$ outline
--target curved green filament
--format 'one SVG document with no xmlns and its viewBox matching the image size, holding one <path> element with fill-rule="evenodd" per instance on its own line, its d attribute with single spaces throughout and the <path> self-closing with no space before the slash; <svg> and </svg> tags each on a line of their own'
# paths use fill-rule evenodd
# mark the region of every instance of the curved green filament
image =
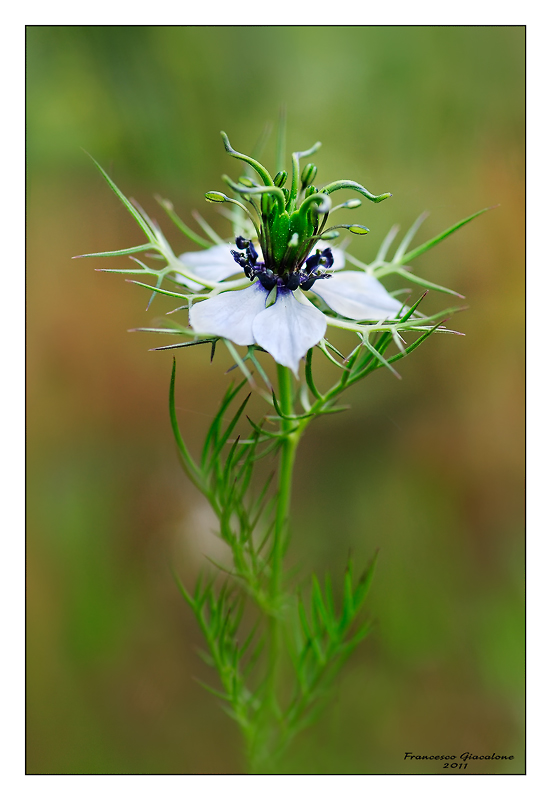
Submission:
<svg viewBox="0 0 551 800">
<path fill-rule="evenodd" d="M 317 141 L 312 147 L 305 151 L 298 151 L 292 155 L 297 155 L 298 159 L 307 157 L 314 154 L 322 145 L 321 141 Z"/>
<path fill-rule="evenodd" d="M 392 196 L 391 193 L 384 193 L 380 195 L 374 195 L 357 182 L 349 180 L 339 180 L 331 183 L 325 186 L 321 191 L 327 194 L 329 194 L 336 190 L 345 189 L 350 189 L 358 192 L 368 199 L 375 203 L 377 203 Z"/>
<path fill-rule="evenodd" d="M 313 205 L 318 205 L 316 210 L 318 214 L 328 214 L 331 207 L 331 202 L 329 196 L 319 193 L 315 193 L 306 198 L 302 203 L 299 209 L 299 214 L 304 220 L 307 216 L 308 212 Z"/>
<path fill-rule="evenodd" d="M 224 194 L 211 192 L 212 193 L 206 193 L 205 198 L 211 202 L 220 202 L 216 200 L 212 200 L 207 196 L 210 194 L 221 194 L 223 198 L 224 198 L 222 202 L 227 202 L 236 205 L 242 209 L 248 217 L 254 226 L 254 227 L 260 239 L 260 231 L 259 226 L 257 222 L 245 205 L 233 198 L 231 198 Z"/>
<path fill-rule="evenodd" d="M 292 182 L 289 199 L 287 203 L 287 208 L 291 213 L 294 209 L 298 193 L 298 187 L 300 176 L 300 158 L 309 156 L 316 152 L 321 146 L 321 142 L 318 141 L 309 149 L 305 151 L 297 151 L 292 154 Z"/>
<path fill-rule="evenodd" d="M 348 230 L 352 233 L 363 235 L 370 231 L 365 226 L 355 225 L 347 225 L 343 224 L 330 227 L 313 236 L 309 240 L 309 248 L 312 249 L 315 243 L 321 240 L 322 236 L 332 231 L 336 231 L 339 229 L 344 229 Z"/>
<path fill-rule="evenodd" d="M 247 195 L 270 194 L 274 196 L 278 204 L 278 210 L 280 214 L 285 213 L 285 196 L 281 188 L 271 185 L 267 185 L 260 187 L 254 187 L 250 188 L 236 183 L 227 175 L 223 175 L 222 178 L 235 192 Z"/>
<path fill-rule="evenodd" d="M 254 159 L 233 149 L 225 132 L 221 131 L 221 133 L 226 151 L 232 156 L 249 164 L 259 175 L 266 186 L 273 186 L 273 181 L 269 173 L 264 166 Z"/>
</svg>

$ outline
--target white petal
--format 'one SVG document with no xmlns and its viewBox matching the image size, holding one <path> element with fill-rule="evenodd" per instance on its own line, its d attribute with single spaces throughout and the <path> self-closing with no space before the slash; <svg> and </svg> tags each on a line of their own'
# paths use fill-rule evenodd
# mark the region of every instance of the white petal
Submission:
<svg viewBox="0 0 551 800">
<path fill-rule="evenodd" d="M 332 310 L 345 317 L 357 320 L 380 320 L 396 317 L 402 307 L 402 303 L 390 295 L 379 281 L 374 277 L 363 272 L 350 270 L 334 275 L 328 279 L 317 280 L 310 290 L 322 298 Z"/>
<path fill-rule="evenodd" d="M 331 268 L 331 271 L 336 270 L 342 270 L 345 266 L 345 254 L 343 250 L 335 247 L 331 247 L 330 243 L 319 240 L 309 255 L 314 255 L 317 250 L 323 250 L 327 247 L 330 247 L 334 258 L 334 262 Z"/>
<path fill-rule="evenodd" d="M 179 258 L 189 271 L 206 280 L 214 282 L 219 282 L 242 271 L 231 255 L 231 248 L 235 249 L 235 245 L 227 244 L 220 244 L 206 250 L 183 253 Z M 176 273 L 176 281 L 194 289 L 202 289 L 201 285 L 183 276 Z"/>
<path fill-rule="evenodd" d="M 191 327 L 197 332 L 203 334 L 220 336 L 229 339 L 239 345 L 252 345 L 255 341 L 252 329 L 253 322 L 259 313 L 264 311 L 268 293 L 257 280 L 253 285 L 242 290 L 224 292 L 214 297 L 194 304 L 190 312 L 189 319 Z"/>
<path fill-rule="evenodd" d="M 345 266 L 345 255 L 344 251 L 338 248 L 331 248 L 333 254 L 334 260 L 333 267 L 330 269 L 335 270 L 342 270 Z"/>
<path fill-rule="evenodd" d="M 299 362 L 309 349 L 318 343 L 324 335 L 327 324 L 324 314 L 312 305 L 301 304 L 291 291 L 279 289 L 275 303 L 256 316 L 253 323 L 253 332 L 256 343 L 269 352 L 278 363 L 291 368 L 297 377 Z"/>
</svg>

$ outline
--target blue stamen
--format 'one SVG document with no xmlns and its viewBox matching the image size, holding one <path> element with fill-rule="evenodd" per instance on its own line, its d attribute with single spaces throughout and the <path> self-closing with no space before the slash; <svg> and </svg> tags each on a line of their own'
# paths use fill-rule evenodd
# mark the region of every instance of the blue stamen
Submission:
<svg viewBox="0 0 551 800">
<path fill-rule="evenodd" d="M 306 277 L 306 279 L 301 281 L 300 286 L 304 291 L 308 291 L 313 285 L 316 281 L 322 279 L 326 279 L 332 277 L 329 273 L 324 273 L 310 277 Z"/>
<path fill-rule="evenodd" d="M 308 275 L 312 273 L 319 265 L 321 258 L 321 254 L 318 252 L 309 257 L 305 262 L 305 267 L 304 272 Z"/>
<path fill-rule="evenodd" d="M 289 274 L 283 278 L 284 284 L 291 292 L 297 289 L 300 283 L 301 275 L 298 271 L 297 273 L 293 273 Z"/>
<path fill-rule="evenodd" d="M 282 275 L 278 276 L 262 262 L 257 263 L 259 256 L 251 240 L 250 241 L 239 235 L 236 239 L 236 246 L 240 249 L 230 251 L 237 264 L 244 270 L 245 274 L 250 281 L 258 279 L 263 288 L 269 291 L 275 286 L 282 290 L 293 291 L 300 287 L 307 292 L 317 280 L 331 277 L 329 273 L 313 274 L 321 266 L 329 268 L 334 264 L 334 258 L 330 248 L 326 248 L 322 251 L 318 250 L 307 259 L 299 270 L 286 272 Z"/>
<path fill-rule="evenodd" d="M 235 241 L 236 241 L 236 245 L 238 249 L 242 250 L 246 249 L 250 242 L 250 241 L 241 236 L 238 236 Z"/>
<path fill-rule="evenodd" d="M 256 276 L 263 287 L 265 289 L 269 291 L 276 285 L 277 281 L 276 276 L 272 274 L 270 275 L 265 272 L 257 271 Z"/>
<path fill-rule="evenodd" d="M 249 258 L 249 263 L 253 265 L 257 263 L 256 262 L 258 258 L 258 254 L 255 249 L 251 241 L 248 242 L 247 250 Z"/>
</svg>

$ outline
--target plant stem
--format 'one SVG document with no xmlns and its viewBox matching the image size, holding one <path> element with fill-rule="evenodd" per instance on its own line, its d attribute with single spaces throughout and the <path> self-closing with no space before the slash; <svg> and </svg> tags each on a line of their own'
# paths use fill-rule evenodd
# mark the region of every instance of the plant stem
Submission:
<svg viewBox="0 0 551 800">
<path fill-rule="evenodd" d="M 266 680 L 265 709 L 263 716 L 263 723 L 266 727 L 259 743 L 260 753 L 256 752 L 251 759 L 257 769 L 266 772 L 269 768 L 270 756 L 280 746 L 278 729 L 280 714 L 277 696 L 278 688 L 278 667 L 280 659 L 281 631 L 281 585 L 282 565 L 287 539 L 294 461 L 300 435 L 295 431 L 284 438 L 281 450 L 279 473 L 279 480 L 272 552 L 271 557 L 270 602 L 272 613 L 269 620 L 269 636 L 268 671 Z M 278 364 L 279 402 L 282 413 L 286 415 L 293 415 L 293 389 L 292 376 L 289 369 Z M 281 425 L 284 432 L 294 429 L 293 421 L 281 418 Z M 276 729 L 272 729 L 272 722 L 275 718 Z"/>
<path fill-rule="evenodd" d="M 276 601 L 281 589 L 281 571 L 288 521 L 291 495 L 294 461 L 299 438 L 295 432 L 287 435 L 282 443 L 279 477 L 279 483 L 274 535 L 274 540 L 272 561 L 271 594 L 272 600 Z M 277 364 L 281 412 L 288 416 L 293 415 L 293 389 L 291 373 L 289 369 Z M 294 427 L 293 420 L 281 419 L 282 431 L 288 431 Z"/>
</svg>

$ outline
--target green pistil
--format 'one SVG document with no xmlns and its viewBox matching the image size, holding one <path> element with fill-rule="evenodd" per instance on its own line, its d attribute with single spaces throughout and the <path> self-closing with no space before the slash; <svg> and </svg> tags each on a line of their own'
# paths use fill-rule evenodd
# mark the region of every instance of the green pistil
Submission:
<svg viewBox="0 0 551 800">
<path fill-rule="evenodd" d="M 319 141 L 307 151 L 297 151 L 292 154 L 292 176 L 290 189 L 283 188 L 288 176 L 282 168 L 282 158 L 278 158 L 278 172 L 274 179 L 263 165 L 253 158 L 233 149 L 226 134 L 221 132 L 227 153 L 246 163 L 255 170 L 264 185 L 258 185 L 246 176 L 236 183 L 226 175 L 222 176 L 227 185 L 247 203 L 252 207 L 252 213 L 236 201 L 219 192 L 208 192 L 206 198 L 212 202 L 231 202 L 239 205 L 246 211 L 256 228 L 266 267 L 281 278 L 297 272 L 323 234 L 332 233 L 337 236 L 337 228 L 344 228 L 355 234 L 365 234 L 368 229 L 361 225 L 340 225 L 325 229 L 331 207 L 330 194 L 341 189 L 350 189 L 377 203 L 392 195 L 388 194 L 374 195 L 358 183 L 348 180 L 335 181 L 318 190 L 312 184 L 317 172 L 316 166 L 310 163 L 300 172 L 300 159 L 312 155 L 322 146 Z M 338 207 L 356 207 L 359 201 L 349 201 Z"/>
</svg>

